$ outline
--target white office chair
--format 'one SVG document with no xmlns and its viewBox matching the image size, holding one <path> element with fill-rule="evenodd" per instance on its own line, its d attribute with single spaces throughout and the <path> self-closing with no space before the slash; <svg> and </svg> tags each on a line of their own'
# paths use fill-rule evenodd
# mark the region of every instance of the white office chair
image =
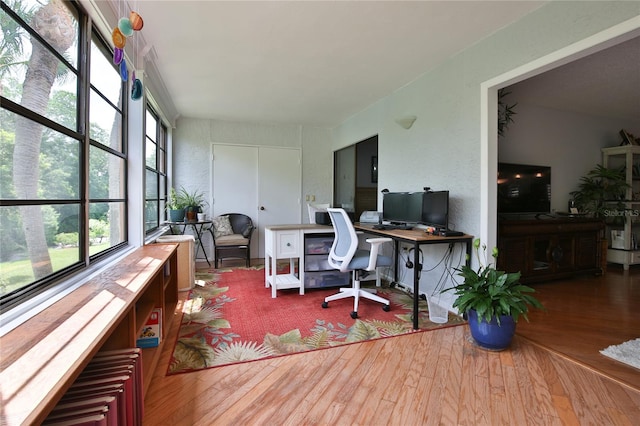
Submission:
<svg viewBox="0 0 640 426">
<path fill-rule="evenodd" d="M 316 212 L 326 212 L 330 205 L 329 203 L 323 204 L 316 204 L 308 203 L 308 209 L 310 224 L 316 224 Z"/>
<path fill-rule="evenodd" d="M 360 297 L 372 300 L 383 304 L 383 310 L 390 311 L 390 302 L 368 289 L 360 289 L 360 281 L 363 275 L 380 267 L 389 267 L 392 263 L 392 259 L 378 254 L 381 244 L 393 241 L 389 238 L 371 238 L 366 240 L 371 246 L 369 251 L 358 249 L 358 236 L 345 210 L 341 208 L 329 208 L 328 212 L 331 218 L 335 236 L 328 258 L 328 262 L 330 266 L 343 272 L 352 271 L 353 277 L 353 286 L 349 288 L 340 288 L 340 293 L 326 297 L 322 305 L 323 308 L 328 308 L 328 302 L 349 297 L 354 297 L 354 310 L 350 313 L 353 319 L 357 318 L 358 305 Z"/>
</svg>

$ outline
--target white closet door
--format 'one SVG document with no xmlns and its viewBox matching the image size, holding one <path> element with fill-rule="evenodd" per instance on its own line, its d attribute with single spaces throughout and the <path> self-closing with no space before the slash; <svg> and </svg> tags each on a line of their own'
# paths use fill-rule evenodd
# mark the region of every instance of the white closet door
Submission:
<svg viewBox="0 0 640 426">
<path fill-rule="evenodd" d="M 216 215 L 233 212 L 246 214 L 252 218 L 257 229 L 252 236 L 251 254 L 253 258 L 264 256 L 264 227 L 276 224 L 299 224 L 301 219 L 300 195 L 301 191 L 301 155 L 299 149 L 213 144 L 212 189 L 213 198 L 212 215 Z"/>
<path fill-rule="evenodd" d="M 264 241 L 264 228 L 271 225 L 288 224 L 301 224 L 301 206 L 300 202 L 301 186 L 301 154 L 299 149 L 281 148 L 265 148 L 261 147 L 259 153 L 260 172 L 258 190 L 259 201 L 260 235 L 261 241 Z M 264 255 L 264 247 L 260 247 L 261 255 Z"/>
<path fill-rule="evenodd" d="M 214 144 L 213 149 L 212 176 L 212 192 L 213 196 L 212 213 L 213 217 L 227 213 L 241 213 L 251 217 L 257 226 L 258 216 L 257 210 L 258 196 L 257 190 L 258 174 L 258 151 L 256 147 L 232 145 L 222 145 Z M 258 256 L 259 240 L 255 232 L 252 238 L 251 251 L 252 257 Z"/>
</svg>

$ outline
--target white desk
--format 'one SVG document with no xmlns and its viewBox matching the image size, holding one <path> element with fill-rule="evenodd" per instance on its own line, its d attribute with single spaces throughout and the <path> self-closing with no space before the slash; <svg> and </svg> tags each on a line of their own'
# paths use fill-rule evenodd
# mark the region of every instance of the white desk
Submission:
<svg viewBox="0 0 640 426">
<path fill-rule="evenodd" d="M 265 287 L 271 287 L 273 299 L 277 296 L 277 290 L 284 289 L 299 288 L 300 295 L 304 295 L 304 260 L 305 256 L 304 251 L 304 236 L 308 234 L 334 232 L 332 226 L 312 224 L 295 224 L 293 225 L 279 225 L 269 226 L 265 228 Z M 277 259 L 289 259 L 290 265 L 288 274 L 277 274 Z M 296 272 L 296 259 L 297 261 L 297 275 Z"/>
</svg>

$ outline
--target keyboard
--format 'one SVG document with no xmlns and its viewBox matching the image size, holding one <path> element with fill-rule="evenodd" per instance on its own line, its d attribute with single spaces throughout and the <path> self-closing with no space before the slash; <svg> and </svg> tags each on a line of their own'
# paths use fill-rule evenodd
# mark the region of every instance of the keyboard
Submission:
<svg viewBox="0 0 640 426">
<path fill-rule="evenodd" d="M 464 233 L 460 231 L 448 230 L 444 230 L 440 231 L 440 233 L 441 236 L 446 236 L 450 237 L 455 236 L 463 236 L 464 234 Z"/>
<path fill-rule="evenodd" d="M 413 229 L 413 226 L 405 224 L 378 224 L 380 225 L 375 225 L 374 224 L 373 229 L 382 230 L 409 230 Z"/>
</svg>

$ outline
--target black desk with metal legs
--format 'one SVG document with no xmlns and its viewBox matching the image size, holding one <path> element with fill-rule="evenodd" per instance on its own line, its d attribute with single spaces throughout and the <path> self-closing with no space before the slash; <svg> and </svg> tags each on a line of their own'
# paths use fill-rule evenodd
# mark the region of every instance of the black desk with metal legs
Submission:
<svg viewBox="0 0 640 426">
<path fill-rule="evenodd" d="M 398 248 L 400 242 L 408 243 L 413 245 L 414 260 L 413 261 L 414 265 L 419 265 L 419 249 L 420 245 L 437 244 L 466 243 L 466 260 L 469 266 L 472 247 L 473 236 L 465 234 L 461 236 L 449 237 L 428 234 L 423 230 L 402 230 L 398 229 L 392 230 L 374 229 L 372 224 L 366 224 L 354 223 L 356 230 L 379 236 L 392 238 L 394 242 L 395 263 L 394 266 L 394 280 L 397 281 L 398 277 Z M 418 330 L 419 296 L 419 272 L 418 268 L 413 268 L 414 273 L 413 304 L 413 328 Z"/>
<path fill-rule="evenodd" d="M 195 256 L 197 257 L 199 248 L 200 249 L 201 247 L 206 261 L 210 267 L 211 265 L 201 239 L 203 231 L 208 231 L 205 229 L 203 229 L 205 225 L 212 225 L 212 220 L 205 220 L 199 221 L 194 221 L 168 222 L 163 223 L 166 225 L 170 225 L 171 233 L 175 235 L 184 235 L 187 228 L 187 226 L 191 226 L 194 232 L 197 243 Z M 175 232 L 174 226 L 178 227 L 182 227 L 181 232 Z"/>
</svg>

